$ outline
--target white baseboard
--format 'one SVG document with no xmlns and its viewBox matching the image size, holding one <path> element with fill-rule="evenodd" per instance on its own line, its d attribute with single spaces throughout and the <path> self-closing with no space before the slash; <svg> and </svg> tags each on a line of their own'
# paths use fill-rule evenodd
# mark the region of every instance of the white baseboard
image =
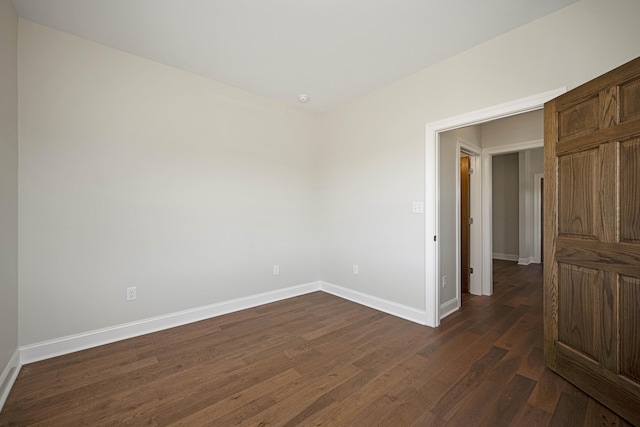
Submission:
<svg viewBox="0 0 640 427">
<path fill-rule="evenodd" d="M 410 321 L 422 325 L 426 325 L 426 311 L 420 310 L 390 301 L 356 291 L 337 285 L 326 282 L 320 282 L 321 290 L 325 292 L 345 299 Z"/>
<path fill-rule="evenodd" d="M 263 293 L 205 306 L 106 328 L 73 335 L 20 347 L 20 363 L 26 364 L 94 347 L 138 336 L 182 325 L 281 300 L 321 290 L 320 282 L 314 282 Z"/>
<path fill-rule="evenodd" d="M 390 301 L 325 282 L 318 281 L 210 305 L 110 327 L 19 347 L 19 358 L 17 364 L 26 364 L 134 337 L 203 320 L 241 310 L 317 291 L 322 291 L 422 325 L 426 325 L 426 312 Z"/>
<path fill-rule="evenodd" d="M 518 260 L 518 264 L 521 265 L 527 265 L 531 264 L 534 260 L 533 257 L 525 257 L 523 258 L 519 258 Z"/>
<path fill-rule="evenodd" d="M 454 298 L 445 303 L 440 305 L 440 310 L 439 308 L 440 315 L 440 319 L 442 319 L 451 314 L 459 309 L 458 298 Z"/>
<path fill-rule="evenodd" d="M 509 254 L 497 253 L 493 253 L 492 255 L 493 259 L 503 260 L 508 261 L 514 261 L 514 262 L 519 260 L 519 256 L 517 255 Z"/>
<path fill-rule="evenodd" d="M 13 355 L 4 369 L 0 375 L 0 412 L 2 409 L 4 404 L 17 377 L 21 367 L 20 360 L 20 354 L 19 349 L 16 349 Z"/>
<path fill-rule="evenodd" d="M 19 347 L 0 377 L 0 411 L 8 395 L 22 365 L 142 335 L 203 320 L 241 310 L 317 291 L 322 291 L 422 325 L 426 325 L 426 311 L 413 308 L 326 282 L 319 281 L 259 294 L 151 318 L 37 343 Z M 449 302 L 440 308 L 446 312 Z M 454 308 L 451 312 L 457 310 L 457 300 Z"/>
</svg>

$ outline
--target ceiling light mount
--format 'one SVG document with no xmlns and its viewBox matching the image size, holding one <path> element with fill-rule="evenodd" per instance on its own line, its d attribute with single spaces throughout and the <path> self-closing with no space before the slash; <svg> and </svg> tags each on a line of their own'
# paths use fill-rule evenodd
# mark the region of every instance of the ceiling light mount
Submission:
<svg viewBox="0 0 640 427">
<path fill-rule="evenodd" d="M 306 94 L 301 94 L 297 96 L 299 97 L 298 98 L 299 102 L 305 103 L 306 102 L 309 100 L 309 96 Z"/>
</svg>

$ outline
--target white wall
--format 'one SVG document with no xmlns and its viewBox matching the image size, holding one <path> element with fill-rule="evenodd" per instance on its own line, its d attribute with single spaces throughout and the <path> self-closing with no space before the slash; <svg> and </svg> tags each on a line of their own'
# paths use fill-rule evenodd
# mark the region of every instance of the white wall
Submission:
<svg viewBox="0 0 640 427">
<path fill-rule="evenodd" d="M 487 149 L 528 142 L 539 141 L 543 139 L 543 109 L 533 111 L 484 123 L 480 125 L 483 145 L 483 149 Z"/>
<path fill-rule="evenodd" d="M 497 155 L 492 157 L 492 171 L 493 175 L 492 184 L 492 241 L 494 258 L 517 260 L 519 256 L 519 157 L 517 152 L 503 155 Z"/>
<path fill-rule="evenodd" d="M 13 3 L 9 0 L 0 0 L 0 389 L 2 386 L 3 374 L 18 346 L 18 99 L 17 54 L 18 20 Z M 0 408 L 2 403 L 0 398 Z"/>
<path fill-rule="evenodd" d="M 640 55 L 640 28 L 636 21 L 640 13 L 640 3 L 636 0 L 584 0 L 369 94 L 321 116 L 320 172 L 324 243 L 321 277 L 338 284 L 419 309 L 425 309 L 425 243 L 425 220 L 411 213 L 411 201 L 424 199 L 426 176 L 432 177 L 433 171 L 425 171 L 425 124 L 566 86 L 570 89 Z M 353 277 L 349 271 L 353 262 L 360 265 L 361 276 Z"/>
<path fill-rule="evenodd" d="M 425 178 L 433 173 L 424 169 L 426 123 L 565 86 L 571 88 L 638 56 L 640 2 L 633 0 L 585 0 L 394 83 L 318 117 L 212 81 L 25 22 L 20 22 L 20 238 L 20 344 L 27 344 L 320 279 L 418 309 L 425 309 L 425 243 L 425 216 L 410 213 L 412 200 L 424 200 Z M 138 300 L 126 303 L 123 298 L 127 286 L 138 286 Z M 272 276 L 271 265 L 280 263 L 282 275 Z M 351 264 L 360 264 L 360 275 L 352 275 Z"/>
<path fill-rule="evenodd" d="M 24 345 L 319 280 L 316 248 L 318 219 L 317 116 L 219 83 L 21 20 L 19 37 L 20 95 L 20 343 Z M 137 301 L 125 302 L 125 288 L 137 286 Z M 272 265 L 280 264 L 280 276 L 272 275 Z"/>
</svg>

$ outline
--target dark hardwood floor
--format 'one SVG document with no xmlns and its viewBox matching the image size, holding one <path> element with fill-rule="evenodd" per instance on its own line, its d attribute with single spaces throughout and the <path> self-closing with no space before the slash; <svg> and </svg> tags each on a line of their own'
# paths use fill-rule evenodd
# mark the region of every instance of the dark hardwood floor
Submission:
<svg viewBox="0 0 640 427">
<path fill-rule="evenodd" d="M 437 330 L 422 326 L 319 292 L 23 366 L 0 417 L 0 425 L 92 425 L 282 426 L 305 425 L 340 426 L 476 426 L 597 426 L 630 425 L 543 366 L 542 335 L 542 266 L 518 266 L 514 263 L 495 261 L 493 297 L 465 296 L 462 309 L 445 319 Z"/>
</svg>

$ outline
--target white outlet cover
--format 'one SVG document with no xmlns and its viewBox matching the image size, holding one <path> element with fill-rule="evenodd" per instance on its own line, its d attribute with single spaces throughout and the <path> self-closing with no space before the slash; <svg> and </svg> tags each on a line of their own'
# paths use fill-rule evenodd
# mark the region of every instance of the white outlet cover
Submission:
<svg viewBox="0 0 640 427">
<path fill-rule="evenodd" d="M 273 275 L 278 275 L 280 274 L 279 265 L 274 265 L 273 268 Z"/>
<path fill-rule="evenodd" d="M 358 275 L 359 273 L 359 266 L 355 264 L 353 266 L 353 273 L 354 275 Z"/>
<path fill-rule="evenodd" d="M 418 201 L 413 201 L 412 206 L 412 213 L 417 214 L 424 214 L 424 202 Z"/>
</svg>

